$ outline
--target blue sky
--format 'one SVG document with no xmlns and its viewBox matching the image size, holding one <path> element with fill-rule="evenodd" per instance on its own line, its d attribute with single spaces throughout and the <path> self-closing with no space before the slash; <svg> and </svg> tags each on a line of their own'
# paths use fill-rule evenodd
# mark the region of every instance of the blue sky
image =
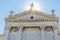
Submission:
<svg viewBox="0 0 60 40">
<path fill-rule="evenodd" d="M 0 34 L 2 34 L 4 30 L 5 24 L 4 18 L 9 17 L 7 16 L 11 13 L 8 13 L 12 10 L 14 10 L 15 14 L 25 11 L 26 11 L 27 7 L 27 5 L 33 2 L 38 4 L 40 6 L 37 8 L 41 9 L 38 11 L 40 11 L 51 14 L 51 10 L 54 9 L 55 9 L 55 12 L 56 16 L 60 17 L 60 6 L 59 2 L 60 4 L 60 0 L 33 0 L 35 1 L 29 0 L 0 0 Z"/>
</svg>

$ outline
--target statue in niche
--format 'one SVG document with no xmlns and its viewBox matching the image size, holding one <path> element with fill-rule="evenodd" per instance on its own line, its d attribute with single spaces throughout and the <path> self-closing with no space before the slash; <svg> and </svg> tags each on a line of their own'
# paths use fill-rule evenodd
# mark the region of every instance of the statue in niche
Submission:
<svg viewBox="0 0 60 40">
<path fill-rule="evenodd" d="M 17 40 L 18 32 L 19 28 L 17 27 L 11 27 L 10 32 L 11 32 L 10 35 L 10 40 Z"/>
<path fill-rule="evenodd" d="M 46 31 L 50 31 L 54 29 L 50 26 L 48 26 L 45 28 Z"/>
<path fill-rule="evenodd" d="M 13 32 L 17 32 L 19 30 L 18 27 L 12 27 L 11 30 Z"/>
<path fill-rule="evenodd" d="M 45 28 L 46 32 L 45 30 L 46 36 L 46 40 L 53 40 L 53 27 L 51 26 L 46 26 Z"/>
</svg>

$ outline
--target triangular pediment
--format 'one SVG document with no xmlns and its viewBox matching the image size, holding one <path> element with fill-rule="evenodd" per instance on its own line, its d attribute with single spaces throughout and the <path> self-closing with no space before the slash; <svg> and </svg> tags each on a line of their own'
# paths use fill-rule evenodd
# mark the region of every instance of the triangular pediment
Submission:
<svg viewBox="0 0 60 40">
<path fill-rule="evenodd" d="M 30 19 L 36 20 L 43 19 L 47 19 L 49 17 L 44 17 L 44 16 L 31 13 L 30 14 L 18 17 L 14 18 L 20 20 L 32 20 Z"/>
<path fill-rule="evenodd" d="M 8 18 L 8 19 L 12 20 L 10 19 L 19 20 L 49 20 L 53 19 L 56 20 L 56 17 L 53 17 L 52 15 L 42 12 L 35 10 L 31 11 L 33 10 L 27 10 L 29 11 L 25 11 L 21 13 L 19 13 L 13 16 Z"/>
<path fill-rule="evenodd" d="M 32 10 L 27 10 L 29 11 L 25 11 L 21 13 L 19 13 L 13 16 L 16 17 L 20 17 L 25 16 L 30 14 L 35 15 L 41 16 L 52 17 L 52 15 L 45 13 L 35 10 L 30 11 Z"/>
</svg>

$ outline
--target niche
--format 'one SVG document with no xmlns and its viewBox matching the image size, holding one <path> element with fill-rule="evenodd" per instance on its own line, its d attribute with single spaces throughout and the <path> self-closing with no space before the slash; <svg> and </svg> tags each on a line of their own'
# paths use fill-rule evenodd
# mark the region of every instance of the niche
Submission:
<svg viewBox="0 0 60 40">
<path fill-rule="evenodd" d="M 19 28 L 17 27 L 11 27 L 10 32 L 18 32 Z"/>
</svg>

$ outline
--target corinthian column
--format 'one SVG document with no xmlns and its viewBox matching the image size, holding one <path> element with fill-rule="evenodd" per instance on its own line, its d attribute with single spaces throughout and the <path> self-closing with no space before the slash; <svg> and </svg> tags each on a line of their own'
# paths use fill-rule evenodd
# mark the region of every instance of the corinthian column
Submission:
<svg viewBox="0 0 60 40">
<path fill-rule="evenodd" d="M 54 32 L 54 40 L 58 40 L 57 28 L 55 27 L 53 28 Z"/>
<path fill-rule="evenodd" d="M 45 34 L 44 27 L 41 27 L 41 40 L 45 40 Z"/>
<path fill-rule="evenodd" d="M 20 27 L 19 32 L 19 40 L 23 40 L 22 39 L 23 34 L 21 33 L 23 33 L 22 30 L 24 28 Z"/>
</svg>

